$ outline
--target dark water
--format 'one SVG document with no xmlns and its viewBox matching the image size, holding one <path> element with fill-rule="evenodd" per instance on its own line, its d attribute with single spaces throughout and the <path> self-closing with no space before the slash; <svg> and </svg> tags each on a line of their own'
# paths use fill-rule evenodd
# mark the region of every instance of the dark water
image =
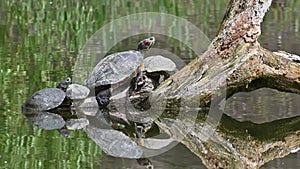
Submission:
<svg viewBox="0 0 300 169">
<path fill-rule="evenodd" d="M 226 7 L 227 0 L 220 0 L 212 1 L 208 0 L 180 1 L 175 2 L 167 1 L 149 1 L 137 2 L 124 0 L 103 2 L 97 1 L 84 1 L 80 2 L 62 1 L 24 1 L 0 1 L 0 8 L 0 121 L 1 125 L 0 134 L 0 168 L 142 168 L 133 160 L 116 158 L 105 155 L 100 149 L 88 136 L 83 130 L 71 131 L 72 138 L 68 139 L 63 138 L 57 131 L 46 131 L 33 126 L 21 113 L 21 106 L 24 101 L 37 90 L 47 87 L 54 87 L 60 80 L 72 75 L 73 67 L 79 52 L 89 37 L 105 24 L 117 18 L 139 12 L 147 12 L 152 11 L 173 14 L 187 19 L 202 30 L 211 39 L 215 36 Z M 300 96 L 266 89 L 254 93 L 239 93 L 228 100 L 226 113 L 240 121 L 249 120 L 258 123 L 284 118 L 299 116 L 298 104 L 300 100 Z M 299 11 L 300 7 L 300 2 L 292 1 L 276 0 L 268 12 L 263 24 L 260 41 L 263 46 L 271 50 L 283 50 L 300 55 Z M 171 150 L 156 157 L 150 158 L 156 168 L 205 168 L 197 157 L 181 144 Z M 187 63 L 195 57 L 193 53 L 173 39 L 158 35 L 160 42 L 157 46 L 177 54 Z M 266 164 L 263 168 L 300 168 L 299 152 L 281 159 L 277 159 Z M 126 50 L 133 47 L 135 42 L 138 37 L 126 40 L 111 50 Z"/>
<path fill-rule="evenodd" d="M 179 144 L 169 151 L 155 157 L 151 158 L 151 162 L 154 164 L 155 168 L 170 169 L 204 169 L 206 168 L 202 163 L 200 159 L 193 154 L 184 146 L 180 144 Z M 101 159 L 103 164 L 99 164 L 98 167 L 99 169 L 106 168 L 104 169 L 117 168 L 132 168 L 143 169 L 143 167 L 137 164 L 136 160 L 125 159 L 117 158 L 105 155 Z"/>
</svg>

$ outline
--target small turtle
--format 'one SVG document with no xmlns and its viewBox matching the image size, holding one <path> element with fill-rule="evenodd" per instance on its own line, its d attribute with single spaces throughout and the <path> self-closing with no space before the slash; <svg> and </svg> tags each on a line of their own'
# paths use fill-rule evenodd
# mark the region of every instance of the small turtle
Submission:
<svg viewBox="0 0 300 169">
<path fill-rule="evenodd" d="M 137 47 L 137 51 L 132 50 L 128 51 L 121 52 L 110 55 L 101 60 L 95 67 L 87 79 L 83 84 L 87 86 L 92 89 L 95 89 L 96 99 L 100 107 L 106 106 L 109 104 L 111 95 L 111 87 L 116 88 L 120 86 L 124 83 L 126 79 L 133 78 L 137 73 L 137 82 L 141 78 L 142 74 L 140 67 L 142 65 L 144 57 L 143 58 L 143 53 L 152 46 L 155 42 L 155 37 L 150 37 L 139 42 Z"/>
<path fill-rule="evenodd" d="M 142 80 L 139 80 L 135 78 L 132 80 L 132 84 L 130 87 L 129 92 L 130 101 L 136 109 L 142 111 L 150 109 L 151 105 L 148 99 L 149 96 L 152 91 L 156 89 L 159 85 L 177 71 L 176 65 L 171 59 L 164 57 L 160 55 L 155 55 L 157 56 L 150 56 L 144 59 L 144 69 L 143 73 Z M 138 83 L 137 88 L 134 89 L 132 85 Z"/>
<path fill-rule="evenodd" d="M 28 99 L 24 104 L 24 108 L 29 109 L 33 109 L 39 111 L 44 111 L 56 108 L 62 104 L 66 96 L 65 92 L 68 86 L 71 82 L 71 77 L 70 79 L 69 77 L 65 79 L 58 84 L 57 88 L 47 88 L 40 90 L 36 92 L 30 97 Z"/>
<path fill-rule="evenodd" d="M 66 92 L 67 97 L 68 97 L 73 100 L 78 100 L 87 98 L 90 92 L 89 88 L 88 88 L 85 86 L 78 84 L 70 84 L 67 89 Z"/>
<path fill-rule="evenodd" d="M 67 78 L 60 82 L 57 86 L 57 88 L 58 88 L 64 91 L 65 93 L 67 89 L 72 82 L 71 78 L 69 77 L 67 77 Z"/>
<path fill-rule="evenodd" d="M 144 74 L 151 79 L 153 79 L 154 87 L 155 88 L 164 81 L 168 78 L 175 72 L 177 71 L 176 65 L 171 59 L 164 57 L 160 55 L 155 55 L 157 56 L 150 56 L 144 59 Z"/>
</svg>

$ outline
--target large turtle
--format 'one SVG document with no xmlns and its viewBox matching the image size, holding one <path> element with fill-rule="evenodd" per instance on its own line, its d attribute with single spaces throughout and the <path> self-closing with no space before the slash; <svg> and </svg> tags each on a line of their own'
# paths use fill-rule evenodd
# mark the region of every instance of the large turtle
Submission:
<svg viewBox="0 0 300 169">
<path fill-rule="evenodd" d="M 71 78 L 69 77 L 65 79 L 58 84 L 57 88 L 47 88 L 40 90 L 36 92 L 30 97 L 28 99 L 24 104 L 23 107 L 27 109 L 32 109 L 40 111 L 44 111 L 56 108 L 62 104 L 66 96 L 65 92 L 67 88 L 71 83 Z"/>
<path fill-rule="evenodd" d="M 112 54 L 106 57 L 99 62 L 95 67 L 87 79 L 84 84 L 95 91 L 96 99 L 100 107 L 106 106 L 109 104 L 111 95 L 111 88 L 116 88 L 118 87 L 129 78 L 133 78 L 137 73 L 137 81 L 141 78 L 142 74 L 140 67 L 142 65 L 144 57 L 143 58 L 143 53 L 152 46 L 155 42 L 155 37 L 150 37 L 143 40 L 138 43 L 137 50 L 131 50 Z"/>
</svg>

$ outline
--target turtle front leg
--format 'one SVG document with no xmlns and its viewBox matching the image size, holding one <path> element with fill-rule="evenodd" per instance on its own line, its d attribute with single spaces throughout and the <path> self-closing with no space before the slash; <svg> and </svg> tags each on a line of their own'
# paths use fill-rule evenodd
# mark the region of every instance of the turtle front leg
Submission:
<svg viewBox="0 0 300 169">
<path fill-rule="evenodd" d="M 138 69 L 137 75 L 135 80 L 134 87 L 135 92 L 138 88 L 138 86 L 143 84 L 143 73 L 141 69 Z"/>
<path fill-rule="evenodd" d="M 102 90 L 101 91 L 97 93 L 96 98 L 97 102 L 100 108 L 101 107 L 105 107 L 110 103 L 110 99 L 111 95 L 110 88 Z"/>
<path fill-rule="evenodd" d="M 56 130 L 62 135 L 67 138 L 70 138 L 71 136 L 67 128 L 66 127 L 65 125 L 63 128 L 59 129 Z"/>
<path fill-rule="evenodd" d="M 146 169 L 154 169 L 154 167 L 151 161 L 147 158 L 141 158 L 137 159 L 138 164 L 142 166 L 146 167 Z"/>
<path fill-rule="evenodd" d="M 134 125 L 136 126 L 134 126 L 136 134 L 137 134 L 137 140 L 139 145 L 144 146 L 145 131 L 144 130 L 142 126 L 138 126 L 135 122 Z"/>
<path fill-rule="evenodd" d="M 70 106 L 70 110 L 72 115 L 75 115 L 76 113 L 76 108 L 74 103 L 73 100 Z"/>
</svg>

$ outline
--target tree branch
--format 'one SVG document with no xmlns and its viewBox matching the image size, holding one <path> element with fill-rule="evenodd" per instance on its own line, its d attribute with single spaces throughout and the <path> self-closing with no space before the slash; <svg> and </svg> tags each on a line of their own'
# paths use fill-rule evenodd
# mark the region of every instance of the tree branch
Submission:
<svg viewBox="0 0 300 169">
<path fill-rule="evenodd" d="M 262 87 L 267 87 L 287 92 L 291 92 L 300 94 L 300 57 L 284 52 L 272 52 L 260 46 L 258 39 L 261 33 L 261 25 L 263 18 L 269 7 L 272 1 L 270 0 L 230 0 L 227 10 L 217 36 L 212 42 L 205 53 L 194 60 L 188 65 L 163 83 L 153 94 L 154 97 L 164 98 L 175 103 L 182 98 L 190 98 L 199 97 L 200 100 L 199 107 L 209 106 L 212 96 L 220 94 L 220 89 L 226 88 L 227 98 L 240 91 L 249 91 L 258 89 Z M 229 131 L 221 131 L 214 133 L 210 140 L 204 142 L 201 138 L 200 129 L 205 120 L 197 118 L 197 123 L 192 131 L 187 136 L 184 140 L 178 139 L 200 157 L 205 165 L 210 168 L 258 168 L 270 160 L 289 154 L 291 149 L 300 145 L 300 141 L 299 137 L 300 129 L 292 130 L 284 137 L 282 137 L 283 141 L 278 141 L 271 138 L 264 142 L 248 133 L 244 131 L 238 133 L 248 137 L 238 138 Z M 164 119 L 159 122 L 160 126 L 171 135 L 176 138 L 178 134 L 172 130 L 171 119 Z M 298 117 L 293 123 L 299 123 Z M 283 151 L 276 151 L 278 147 Z M 235 133 L 237 129 L 231 129 Z M 248 147 L 243 146 L 249 143 Z M 272 131 L 274 134 L 278 131 Z"/>
</svg>

